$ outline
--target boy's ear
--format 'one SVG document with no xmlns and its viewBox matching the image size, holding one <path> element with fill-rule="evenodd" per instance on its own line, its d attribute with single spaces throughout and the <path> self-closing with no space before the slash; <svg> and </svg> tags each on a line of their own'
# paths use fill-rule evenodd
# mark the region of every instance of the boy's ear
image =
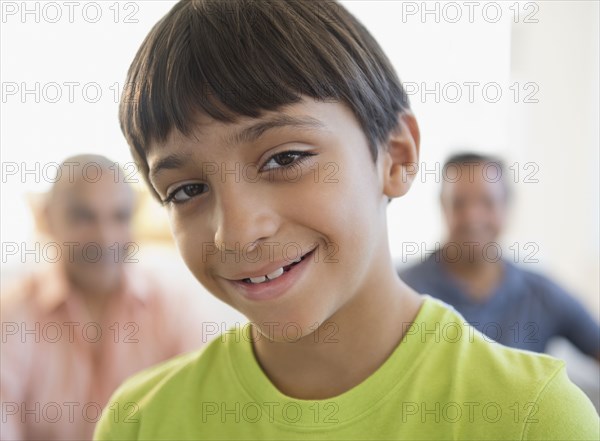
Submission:
<svg viewBox="0 0 600 441">
<path fill-rule="evenodd" d="M 401 197 L 407 193 L 418 171 L 418 165 L 420 141 L 420 132 L 416 119 L 412 113 L 407 110 L 398 114 L 398 125 L 389 136 L 386 147 L 381 152 L 384 165 L 384 194 L 390 198 Z"/>
</svg>

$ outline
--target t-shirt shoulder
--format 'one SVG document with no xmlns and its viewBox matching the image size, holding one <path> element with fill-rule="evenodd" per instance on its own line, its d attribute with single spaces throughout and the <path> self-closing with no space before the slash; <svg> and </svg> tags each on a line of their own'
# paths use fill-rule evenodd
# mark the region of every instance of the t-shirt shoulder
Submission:
<svg viewBox="0 0 600 441">
<path fill-rule="evenodd" d="M 112 395 L 108 404 L 103 411 L 102 416 L 97 425 L 94 436 L 94 440 L 115 439 L 115 435 L 120 439 L 135 439 L 146 407 L 154 405 L 157 398 L 161 400 L 164 395 L 178 392 L 181 384 L 185 384 L 186 377 L 197 377 L 206 366 L 203 360 L 212 358 L 212 353 L 219 350 L 219 339 L 217 338 L 201 348 L 193 351 L 181 354 L 138 372 L 134 374 L 123 382 Z"/>
<path fill-rule="evenodd" d="M 600 439 L 600 420 L 593 405 L 587 396 L 569 380 L 565 369 L 560 369 L 546 384 L 540 392 L 535 403 L 531 408 L 532 411 L 525 422 L 522 440 L 556 441 L 563 440 L 585 440 L 596 441 Z"/>
<path fill-rule="evenodd" d="M 206 359 L 212 358 L 222 344 L 216 338 L 202 348 L 189 352 L 181 354 L 137 373 L 132 376 L 119 388 L 132 393 L 136 391 L 144 391 L 149 392 L 156 388 L 161 388 L 166 386 L 169 382 L 180 379 L 180 377 L 192 373 L 196 375 L 199 367 L 201 370 L 204 368 L 203 364 Z"/>
<path fill-rule="evenodd" d="M 452 362 L 462 364 L 463 372 L 468 370 L 464 364 L 468 361 L 477 366 L 478 375 L 471 377 L 470 381 L 488 382 L 492 378 L 497 382 L 504 382 L 510 384 L 525 382 L 530 389 L 540 388 L 554 375 L 565 366 L 564 362 L 548 355 L 502 345 L 483 334 L 467 322 L 467 320 L 451 306 L 436 298 L 428 297 L 433 312 L 423 319 L 438 323 L 440 337 L 437 339 L 444 342 L 443 349 L 435 351 L 434 354 Z M 486 375 L 480 374 L 486 371 Z"/>
<path fill-rule="evenodd" d="M 442 344 L 424 361 L 422 374 L 434 376 L 440 365 L 451 372 L 460 372 L 461 380 L 450 378 L 454 398 L 476 398 L 479 403 L 492 403 L 516 420 L 522 440 L 600 439 L 598 429 L 599 419 L 594 407 L 588 397 L 570 381 L 567 375 L 564 362 L 548 355 L 505 346 L 492 340 L 473 328 L 465 337 L 455 341 L 454 337 L 441 340 Z M 430 313 L 424 319 L 439 322 L 442 329 L 449 324 L 465 324 L 466 320 L 451 307 L 439 300 L 430 297 Z"/>
</svg>

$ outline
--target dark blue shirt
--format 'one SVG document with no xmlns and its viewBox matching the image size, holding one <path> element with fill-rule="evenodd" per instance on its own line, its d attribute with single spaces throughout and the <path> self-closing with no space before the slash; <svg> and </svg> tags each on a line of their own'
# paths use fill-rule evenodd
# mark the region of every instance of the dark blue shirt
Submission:
<svg viewBox="0 0 600 441">
<path fill-rule="evenodd" d="M 539 352 L 544 352 L 548 340 L 559 335 L 569 340 L 583 353 L 596 357 L 600 352 L 600 327 L 583 306 L 562 288 L 544 276 L 521 268 L 508 261 L 503 261 L 505 271 L 502 279 L 489 298 L 481 302 L 469 298 L 462 288 L 460 283 L 444 266 L 439 253 L 433 253 L 423 262 L 400 271 L 400 277 L 415 290 L 438 298 L 455 308 L 474 327 L 492 339 L 507 346 Z"/>
</svg>

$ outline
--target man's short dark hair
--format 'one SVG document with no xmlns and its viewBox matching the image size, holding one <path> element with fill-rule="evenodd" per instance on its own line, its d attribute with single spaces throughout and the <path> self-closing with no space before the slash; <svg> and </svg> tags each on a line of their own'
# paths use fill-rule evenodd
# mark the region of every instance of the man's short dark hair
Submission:
<svg viewBox="0 0 600 441">
<path fill-rule="evenodd" d="M 188 136 L 199 113 L 224 122 L 235 122 L 238 116 L 258 117 L 263 113 L 300 101 L 302 95 L 326 102 L 339 102 L 349 105 L 368 139 L 371 156 L 376 160 L 379 148 L 398 125 L 398 113 L 409 109 L 409 101 L 391 63 L 370 33 L 341 5 L 334 1 L 295 0 L 283 1 L 231 0 L 227 1 L 181 0 L 153 28 L 143 42 L 130 67 L 119 113 L 121 127 L 144 178 L 148 180 L 147 148 L 151 142 L 164 142 L 173 128 Z"/>
<path fill-rule="evenodd" d="M 510 196 L 510 188 L 505 176 L 506 169 L 503 161 L 499 158 L 492 155 L 481 154 L 473 152 L 462 152 L 451 155 L 446 161 L 443 166 L 442 172 L 442 176 L 447 177 L 447 172 L 449 167 L 454 166 L 468 165 L 469 166 L 484 166 L 490 164 L 497 168 L 499 176 L 494 176 L 493 179 L 503 182 L 506 197 Z"/>
</svg>

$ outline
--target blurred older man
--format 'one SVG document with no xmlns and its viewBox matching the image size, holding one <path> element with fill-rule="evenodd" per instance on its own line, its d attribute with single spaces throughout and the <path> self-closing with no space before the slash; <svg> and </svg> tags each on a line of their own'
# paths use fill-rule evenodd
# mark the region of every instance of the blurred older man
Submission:
<svg viewBox="0 0 600 441">
<path fill-rule="evenodd" d="M 493 339 L 505 345 L 540 352 L 545 351 L 547 342 L 553 337 L 560 336 L 569 340 L 585 354 L 600 360 L 600 328 L 585 308 L 562 288 L 541 274 L 529 271 L 501 257 L 502 251 L 497 241 L 504 228 L 507 211 L 508 187 L 504 178 L 505 172 L 501 161 L 491 157 L 470 153 L 452 156 L 443 167 L 445 177 L 441 194 L 441 203 L 448 230 L 448 239 L 440 250 L 429 255 L 425 261 L 400 272 L 400 277 L 416 290 L 439 298 L 452 306 L 464 316 L 469 323 Z"/>
<path fill-rule="evenodd" d="M 132 245 L 131 219 L 134 208 L 134 193 L 116 165 L 103 156 L 87 155 L 69 158 L 60 166 L 61 173 L 47 198 L 44 215 L 55 253 L 45 257 L 48 262 L 2 295 L 2 351 L 0 385 L 2 405 L 2 439 L 42 439 L 47 440 L 90 439 L 101 410 L 113 392 L 126 377 L 153 364 L 202 345 L 202 316 L 197 299 L 171 288 L 134 264 L 136 247 Z M 115 413 L 114 418 L 136 420 L 137 403 L 130 403 L 127 415 Z"/>
</svg>

